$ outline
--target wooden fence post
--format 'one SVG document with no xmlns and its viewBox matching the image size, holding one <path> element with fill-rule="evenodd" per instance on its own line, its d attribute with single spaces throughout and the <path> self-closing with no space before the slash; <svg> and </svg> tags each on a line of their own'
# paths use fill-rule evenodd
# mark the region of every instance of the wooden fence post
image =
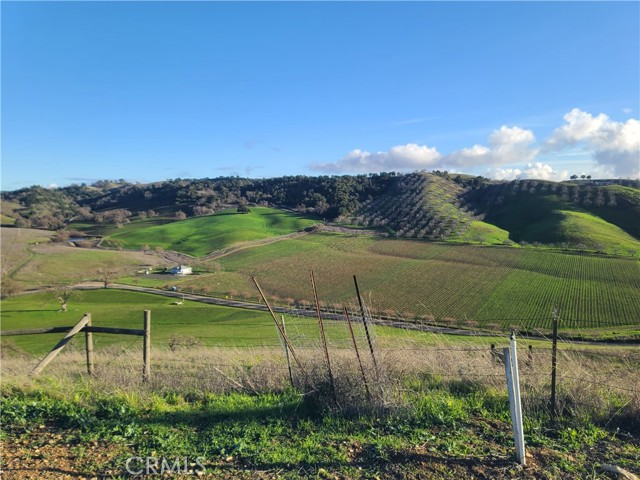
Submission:
<svg viewBox="0 0 640 480">
<path fill-rule="evenodd" d="M 92 333 L 89 329 L 85 328 L 86 351 L 87 371 L 89 376 L 92 377 L 95 375 L 94 362 L 93 341 L 92 337 Z M 88 321 L 86 325 L 87 327 L 91 327 L 91 314 L 87 312 Z"/>
<path fill-rule="evenodd" d="M 31 373 L 32 376 L 36 376 L 49 364 L 74 336 L 84 328 L 90 320 L 90 318 L 86 313 L 81 319 L 47 355 L 33 370 Z"/>
<path fill-rule="evenodd" d="M 143 382 L 148 382 L 151 376 L 150 361 L 150 339 L 151 317 L 151 310 L 144 310 L 144 325 L 143 348 Z"/>
</svg>

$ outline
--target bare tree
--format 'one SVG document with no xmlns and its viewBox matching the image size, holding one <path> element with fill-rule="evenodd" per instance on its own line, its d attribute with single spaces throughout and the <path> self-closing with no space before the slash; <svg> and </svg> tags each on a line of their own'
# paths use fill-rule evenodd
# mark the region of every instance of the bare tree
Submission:
<svg viewBox="0 0 640 480">
<path fill-rule="evenodd" d="M 114 260 L 111 260 L 105 264 L 105 266 L 98 269 L 98 276 L 100 280 L 103 284 L 104 288 L 108 288 L 109 283 L 110 283 L 116 278 L 124 273 L 125 273 L 126 265 Z"/>
<path fill-rule="evenodd" d="M 68 301 L 72 294 L 73 293 L 70 287 L 66 286 L 62 286 L 57 288 L 55 292 L 56 297 L 61 307 L 57 310 L 57 313 L 63 313 L 68 311 Z"/>
</svg>

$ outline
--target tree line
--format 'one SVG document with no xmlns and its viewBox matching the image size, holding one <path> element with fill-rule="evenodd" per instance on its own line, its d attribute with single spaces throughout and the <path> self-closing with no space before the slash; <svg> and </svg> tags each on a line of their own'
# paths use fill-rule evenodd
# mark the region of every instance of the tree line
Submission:
<svg viewBox="0 0 640 480">
<path fill-rule="evenodd" d="M 195 179 L 176 179 L 147 184 L 131 184 L 121 180 L 115 181 L 103 180 L 90 185 L 83 184 L 51 189 L 35 186 L 14 191 L 2 193 L 2 200 L 16 205 L 13 211 L 17 226 L 54 230 L 62 228 L 70 221 L 90 221 L 106 224 L 126 224 L 131 216 L 149 217 L 157 215 L 159 211 L 170 211 L 182 218 L 211 214 L 231 205 L 255 205 L 294 209 L 301 212 L 315 214 L 329 220 L 358 209 L 362 203 L 383 193 L 399 175 L 395 172 L 377 174 L 310 177 L 303 175 L 264 179 L 252 179 L 236 177 L 226 177 Z"/>
</svg>

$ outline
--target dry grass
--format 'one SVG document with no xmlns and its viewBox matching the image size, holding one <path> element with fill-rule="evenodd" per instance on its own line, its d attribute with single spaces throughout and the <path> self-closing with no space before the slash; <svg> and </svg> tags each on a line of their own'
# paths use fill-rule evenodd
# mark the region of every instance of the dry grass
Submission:
<svg viewBox="0 0 640 480">
<path fill-rule="evenodd" d="M 46 244 L 32 247 L 32 249 L 37 254 L 13 273 L 13 278 L 26 286 L 35 287 L 40 287 L 52 285 L 76 283 L 99 278 L 99 269 L 113 269 L 123 273 L 130 272 L 132 273 L 144 267 L 151 266 L 167 265 L 171 263 L 164 257 L 154 253 L 147 254 L 141 251 L 119 251 L 92 249 L 86 249 L 60 244 Z"/>
<path fill-rule="evenodd" d="M 39 243 L 49 242 L 53 234 L 52 232 L 42 230 L 18 228 L 5 228 L 0 228 L 0 261 L 2 265 L 2 278 L 9 274 L 15 269 L 28 260 L 30 256 L 29 250 L 29 246 Z"/>
<path fill-rule="evenodd" d="M 95 354 L 96 378 L 87 379 L 84 352 L 80 350 L 62 353 L 39 378 L 28 377 L 38 360 L 5 347 L 1 366 L 3 382 L 25 385 L 57 385 L 63 391 L 84 382 L 97 392 L 133 392 L 143 396 L 150 393 L 180 392 L 187 395 L 241 391 L 252 393 L 283 390 L 291 385 L 283 348 L 210 348 L 185 344 L 152 351 L 152 379 L 147 385 L 142 383 L 142 360 L 140 351 L 123 351 L 121 347 L 105 348 Z M 392 408 L 402 404 L 405 392 L 419 382 L 421 391 L 433 388 L 447 388 L 462 395 L 480 391 L 506 391 L 501 354 L 482 347 L 456 346 L 447 343 L 426 347 L 405 342 L 402 348 L 377 349 L 376 354 L 378 369 L 374 367 L 369 350 L 360 351 L 366 385 L 353 349 L 331 347 L 330 356 L 334 386 L 332 390 L 323 350 L 318 347 L 297 348 L 296 353 L 305 373 L 291 359 L 294 384 L 307 400 L 318 407 L 351 411 Z M 558 410 L 563 416 L 592 418 L 602 425 L 640 432 L 640 353 L 625 351 L 605 354 L 576 349 L 560 352 L 558 362 Z M 538 349 L 533 351 L 522 349 L 518 352 L 524 415 L 549 414 L 551 351 Z"/>
</svg>

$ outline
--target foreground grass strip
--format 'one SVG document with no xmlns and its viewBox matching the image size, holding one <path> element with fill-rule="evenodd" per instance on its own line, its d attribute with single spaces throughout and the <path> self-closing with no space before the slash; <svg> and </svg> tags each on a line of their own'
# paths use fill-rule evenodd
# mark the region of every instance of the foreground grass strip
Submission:
<svg viewBox="0 0 640 480">
<path fill-rule="evenodd" d="M 53 382 L 46 391 L 39 387 L 4 386 L 2 402 L 2 441 L 5 452 L 2 468 L 8 478 L 26 471 L 40 478 L 59 478 L 60 470 L 73 475 L 127 477 L 126 461 L 133 456 L 186 461 L 195 468 L 198 457 L 210 478 L 259 478 L 273 476 L 285 478 L 319 478 L 423 477 L 430 478 L 484 476 L 494 478 L 560 477 L 565 478 L 604 478 L 598 472 L 599 465 L 614 459 L 619 466 L 633 470 L 640 460 L 640 445 L 637 437 L 622 436 L 584 420 L 564 425 L 556 432 L 548 429 L 541 418 L 529 416 L 525 428 L 530 458 L 526 471 L 515 466 L 506 399 L 502 392 L 479 387 L 461 389 L 454 384 L 447 385 L 430 380 L 427 384 L 418 381 L 405 390 L 403 402 L 392 409 L 363 411 L 358 414 L 316 410 L 294 391 L 269 392 L 253 395 L 243 393 L 209 394 L 190 392 L 158 394 L 150 391 L 112 393 L 96 391 L 88 384 L 63 393 Z"/>
</svg>

